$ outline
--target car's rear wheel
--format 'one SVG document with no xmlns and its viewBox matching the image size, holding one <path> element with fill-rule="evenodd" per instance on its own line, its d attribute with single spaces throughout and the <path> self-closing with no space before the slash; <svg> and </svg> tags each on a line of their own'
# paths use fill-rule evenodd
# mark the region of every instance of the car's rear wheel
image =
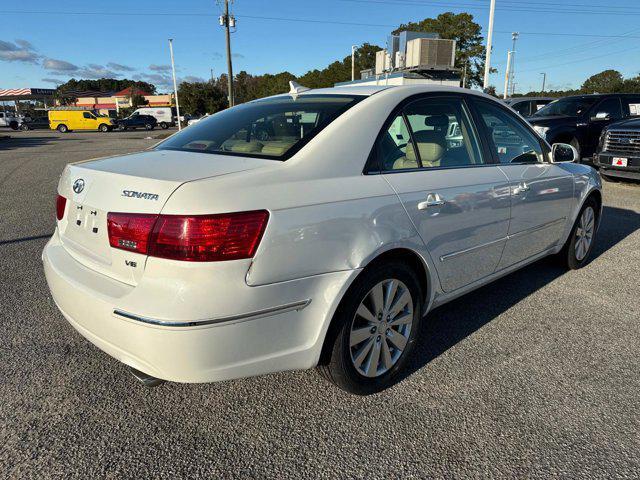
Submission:
<svg viewBox="0 0 640 480">
<path fill-rule="evenodd" d="M 60 124 L 59 126 L 58 124 L 57 130 L 61 133 L 65 133 L 69 131 L 68 127 L 64 124 Z"/>
<path fill-rule="evenodd" d="M 584 204 L 577 218 L 568 240 L 560 253 L 560 257 L 563 264 L 570 269 L 577 269 L 581 268 L 588 263 L 595 241 L 596 232 L 598 223 L 598 205 L 594 198 L 590 197 Z"/>
<path fill-rule="evenodd" d="M 168 129 L 169 125 L 165 122 L 162 122 L 159 124 L 162 129 Z"/>
<path fill-rule="evenodd" d="M 30 129 L 28 124 L 24 123 L 22 125 L 21 123 L 20 129 L 24 131 L 28 131 Z"/>
<path fill-rule="evenodd" d="M 358 395 L 366 395 L 378 392 L 394 384 L 400 371 L 410 356 L 418 333 L 421 319 L 422 299 L 420 284 L 414 271 L 404 263 L 394 261 L 382 263 L 364 271 L 349 290 L 336 312 L 326 340 L 326 361 L 318 367 L 321 374 L 342 389 Z"/>
</svg>

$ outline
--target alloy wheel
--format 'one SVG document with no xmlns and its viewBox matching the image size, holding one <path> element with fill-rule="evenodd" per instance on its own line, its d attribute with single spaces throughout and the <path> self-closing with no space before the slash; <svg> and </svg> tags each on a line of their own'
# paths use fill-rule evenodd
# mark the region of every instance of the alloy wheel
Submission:
<svg viewBox="0 0 640 480">
<path fill-rule="evenodd" d="M 577 261 L 582 261 L 588 253 L 592 242 L 595 229 L 595 213 L 592 207 L 589 206 L 582 212 L 578 226 L 576 230 L 575 253 Z"/>
<path fill-rule="evenodd" d="M 349 341 L 352 364 L 361 375 L 372 378 L 378 377 L 389 371 L 399 360 L 404 351 L 410 336 L 414 316 L 413 302 L 410 291 L 402 281 L 395 279 L 388 279 L 380 282 L 367 293 L 361 302 L 352 320 Z"/>
</svg>

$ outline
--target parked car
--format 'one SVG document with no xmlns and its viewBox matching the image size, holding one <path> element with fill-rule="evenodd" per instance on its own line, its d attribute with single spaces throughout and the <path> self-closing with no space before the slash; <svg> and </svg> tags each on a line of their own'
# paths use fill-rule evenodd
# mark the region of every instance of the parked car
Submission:
<svg viewBox="0 0 640 480">
<path fill-rule="evenodd" d="M 571 144 L 578 152 L 583 162 L 591 164 L 593 155 L 596 151 L 599 138 L 604 128 L 609 124 L 640 113 L 640 94 L 603 94 L 601 95 L 584 95 L 567 97 L 557 100 L 542 108 L 528 119 L 536 131 L 551 144 L 559 142 Z"/>
<path fill-rule="evenodd" d="M 61 133 L 65 133 L 69 131 L 78 130 L 98 130 L 102 132 L 107 132 L 112 130 L 115 125 L 115 121 L 111 118 L 107 116 L 99 115 L 92 111 L 84 110 L 62 109 L 64 110 L 50 110 L 48 114 L 50 129 L 57 130 Z"/>
<path fill-rule="evenodd" d="M 135 110 L 132 115 L 148 115 L 153 117 L 156 119 L 157 123 L 162 129 L 166 129 L 176 124 L 172 107 L 142 107 Z"/>
<path fill-rule="evenodd" d="M 640 116 L 612 124 L 605 128 L 601 136 L 597 153 L 594 157 L 594 165 L 599 168 L 601 175 L 606 179 L 613 180 L 622 178 L 640 180 Z"/>
<path fill-rule="evenodd" d="M 18 129 L 21 121 L 22 120 L 11 111 L 0 111 L 0 127 L 8 127 L 14 130 Z"/>
<path fill-rule="evenodd" d="M 434 85 L 347 87 L 303 91 L 294 85 L 290 93 L 253 101 L 216 114 L 172 136 L 149 151 L 68 165 L 58 181 L 57 226 L 43 253 L 44 271 L 54 300 L 71 325 L 95 345 L 126 364 L 144 381 L 208 382 L 318 366 L 325 377 L 350 393 L 370 394 L 393 384 L 411 354 L 428 311 L 552 253 L 569 269 L 587 264 L 602 212 L 601 179 L 593 168 L 575 163 L 576 151 L 569 145 L 548 146 L 520 116 L 492 97 L 465 89 Z"/>
<path fill-rule="evenodd" d="M 135 112 L 127 118 L 117 121 L 117 129 L 124 131 L 129 129 L 144 128 L 147 130 L 153 130 L 157 124 L 157 120 L 153 116 L 147 115 L 136 114 Z"/>
<path fill-rule="evenodd" d="M 515 97 L 504 100 L 506 104 L 525 117 L 529 117 L 545 106 L 552 102 L 555 98 L 545 97 Z"/>
<path fill-rule="evenodd" d="M 25 119 L 20 125 L 20 129 L 24 131 L 32 130 L 37 129 L 49 129 L 50 125 L 48 117 L 35 117 L 37 118 Z"/>
</svg>

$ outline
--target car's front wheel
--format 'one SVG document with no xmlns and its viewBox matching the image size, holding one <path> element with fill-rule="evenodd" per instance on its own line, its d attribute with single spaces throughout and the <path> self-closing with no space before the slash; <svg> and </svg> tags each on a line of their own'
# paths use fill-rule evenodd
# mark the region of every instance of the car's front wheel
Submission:
<svg viewBox="0 0 640 480">
<path fill-rule="evenodd" d="M 145 129 L 150 131 L 154 129 L 154 126 L 151 124 L 145 124 Z"/>
<path fill-rule="evenodd" d="M 103 132 L 108 132 L 110 130 L 109 126 L 105 124 L 101 124 L 99 127 L 99 131 Z"/>
<path fill-rule="evenodd" d="M 28 131 L 30 128 L 28 124 L 24 123 L 22 123 L 20 127 L 21 130 L 24 131 Z"/>
<path fill-rule="evenodd" d="M 415 272 L 404 263 L 393 261 L 378 264 L 364 271 L 349 290 L 336 312 L 326 340 L 326 356 L 323 364 L 319 365 L 320 373 L 327 379 L 348 392 L 360 395 L 366 395 L 378 392 L 394 384 L 400 371 L 411 354 L 420 326 L 422 306 L 422 292 Z"/>
<path fill-rule="evenodd" d="M 599 209 L 597 203 L 594 198 L 588 198 L 582 208 L 575 223 L 568 240 L 560 253 L 560 258 L 563 264 L 570 269 L 579 269 L 588 263 L 590 255 L 593 249 L 597 229 Z"/>
</svg>

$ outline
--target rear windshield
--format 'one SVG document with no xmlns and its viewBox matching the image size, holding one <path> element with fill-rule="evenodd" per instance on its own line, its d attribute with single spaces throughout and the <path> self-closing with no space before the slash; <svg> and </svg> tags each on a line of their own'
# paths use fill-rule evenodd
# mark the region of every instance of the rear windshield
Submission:
<svg viewBox="0 0 640 480">
<path fill-rule="evenodd" d="M 221 112 L 201 120 L 169 138 L 156 147 L 159 151 L 164 149 L 257 157 L 279 160 L 285 160 L 296 152 L 315 135 L 340 115 L 365 97 L 346 95 L 315 95 L 311 95 L 275 97 L 251 102 Z"/>
</svg>

